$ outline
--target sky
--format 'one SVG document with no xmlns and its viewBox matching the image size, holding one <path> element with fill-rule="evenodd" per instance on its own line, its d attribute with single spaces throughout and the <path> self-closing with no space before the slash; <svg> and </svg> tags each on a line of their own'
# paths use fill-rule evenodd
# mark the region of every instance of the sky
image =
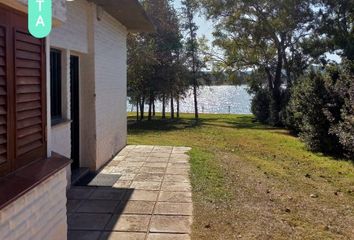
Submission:
<svg viewBox="0 0 354 240">
<path fill-rule="evenodd" d="M 196 17 L 195 22 L 196 20 L 196 25 L 199 27 L 198 32 L 198 37 L 202 37 L 204 34 L 210 42 L 210 44 L 213 40 L 213 34 L 212 36 L 213 29 L 213 25 L 212 21 L 208 21 L 205 17 L 198 14 Z M 175 0 L 173 1 L 175 8 L 180 12 L 181 4 L 180 0 Z"/>
</svg>

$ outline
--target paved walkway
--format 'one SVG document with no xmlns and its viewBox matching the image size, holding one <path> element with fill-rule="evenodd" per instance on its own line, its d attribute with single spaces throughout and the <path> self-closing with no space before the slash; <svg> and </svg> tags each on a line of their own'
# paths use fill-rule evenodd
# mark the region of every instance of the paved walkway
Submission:
<svg viewBox="0 0 354 240">
<path fill-rule="evenodd" d="M 151 146 L 140 146 L 130 145 L 121 151 L 101 172 L 108 175 L 117 174 L 122 176 L 110 187 L 73 187 L 68 193 L 68 210 L 69 240 L 152 240 L 190 240 L 190 235 L 193 209 L 189 176 L 189 157 L 185 154 L 191 148 L 181 147 Z"/>
</svg>

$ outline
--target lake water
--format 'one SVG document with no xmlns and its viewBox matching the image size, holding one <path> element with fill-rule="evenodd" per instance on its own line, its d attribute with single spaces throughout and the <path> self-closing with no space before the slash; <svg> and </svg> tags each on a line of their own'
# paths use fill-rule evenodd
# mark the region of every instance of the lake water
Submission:
<svg viewBox="0 0 354 240">
<path fill-rule="evenodd" d="M 247 86 L 232 86 L 224 85 L 222 86 L 208 86 L 200 87 L 198 93 L 198 105 L 200 113 L 221 113 L 244 114 L 249 114 L 251 113 L 250 109 L 252 96 L 247 92 Z M 180 113 L 193 113 L 194 111 L 193 97 L 192 90 L 190 90 L 186 98 L 180 101 Z M 156 112 L 162 112 L 162 103 L 159 101 L 155 104 Z M 130 111 L 136 111 L 136 107 L 131 105 L 128 101 L 127 110 Z M 166 112 L 170 112 L 170 104 L 168 104 L 166 108 Z M 148 111 L 148 106 L 145 106 L 146 111 Z"/>
</svg>

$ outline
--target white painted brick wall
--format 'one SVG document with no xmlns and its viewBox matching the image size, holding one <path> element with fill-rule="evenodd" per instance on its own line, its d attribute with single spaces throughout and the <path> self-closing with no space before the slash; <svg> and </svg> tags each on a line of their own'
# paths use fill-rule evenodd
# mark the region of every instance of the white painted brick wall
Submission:
<svg viewBox="0 0 354 240">
<path fill-rule="evenodd" d="M 67 184 L 66 173 L 67 169 L 63 169 L 27 193 L 5 208 L 0 211 L 0 239 L 3 240 L 55 240 L 63 240 L 67 239 L 67 228 L 66 205 L 66 190 Z"/>
<path fill-rule="evenodd" d="M 72 157 L 71 156 L 71 134 L 70 121 L 66 123 L 60 124 L 51 128 L 51 138 L 52 151 L 53 151 L 62 155 L 68 158 Z"/>
<path fill-rule="evenodd" d="M 50 35 L 50 43 L 51 47 L 61 49 L 62 51 L 62 107 L 63 105 L 62 114 L 63 119 L 70 119 L 70 55 L 72 51 L 83 53 L 88 53 L 87 17 L 88 13 L 88 7 L 89 3 L 85 0 L 77 0 L 75 1 L 66 3 L 67 7 L 67 21 L 57 28 L 53 29 Z M 56 126 L 51 127 L 51 149 L 56 152 L 69 158 L 71 157 L 71 126 L 69 122 Z"/>
<path fill-rule="evenodd" d="M 126 43 L 127 31 L 125 27 L 112 17 L 105 12 L 100 21 L 95 21 L 95 61 L 96 95 L 96 105 L 97 157 L 96 168 L 100 167 L 109 160 L 121 149 L 126 145 L 127 131 L 126 102 L 127 80 L 127 62 L 126 64 L 127 48 Z"/>
<path fill-rule="evenodd" d="M 96 17 L 96 7 L 85 0 L 76 0 L 72 2 L 67 2 L 67 22 L 52 31 L 50 36 L 51 46 L 62 50 L 64 58 L 69 51 L 80 56 L 80 98 L 81 158 L 80 162 L 82 167 L 89 167 L 93 170 L 97 170 L 121 149 L 125 146 L 127 135 L 126 105 L 127 77 L 127 65 L 126 61 L 127 49 L 126 42 L 127 30 L 122 24 L 105 12 L 99 22 Z M 52 149 L 70 158 L 70 124 L 65 127 L 52 128 L 51 135 Z M 67 84 L 63 88 L 63 103 L 66 113 L 70 112 L 70 91 L 70 72 L 64 70 L 63 79 Z M 70 65 L 62 64 L 68 69 Z"/>
<path fill-rule="evenodd" d="M 77 51 L 83 53 L 87 53 L 88 49 L 87 29 L 88 11 L 88 7 L 89 3 L 85 0 L 77 0 L 66 3 L 67 7 L 67 11 L 66 16 L 67 20 L 59 27 L 53 29 L 50 35 L 51 41 L 51 46 L 64 49 L 68 49 L 73 51 Z"/>
<path fill-rule="evenodd" d="M 66 20 L 66 0 L 53 0 L 52 3 L 53 13 L 53 17 L 54 17 L 63 22 L 67 21 Z M 25 5 L 27 5 L 28 4 L 28 0 L 16 0 L 19 2 Z M 14 0 L 10 0 L 12 1 Z"/>
</svg>

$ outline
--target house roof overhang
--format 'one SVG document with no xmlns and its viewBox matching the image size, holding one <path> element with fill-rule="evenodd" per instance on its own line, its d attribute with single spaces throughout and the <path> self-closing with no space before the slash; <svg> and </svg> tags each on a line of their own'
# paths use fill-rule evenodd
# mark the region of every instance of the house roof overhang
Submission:
<svg viewBox="0 0 354 240">
<path fill-rule="evenodd" d="M 97 5 L 101 7 L 109 14 L 120 22 L 126 27 L 129 32 L 154 32 L 155 28 L 154 26 L 146 14 L 142 6 L 138 0 L 90 0 Z"/>
</svg>

